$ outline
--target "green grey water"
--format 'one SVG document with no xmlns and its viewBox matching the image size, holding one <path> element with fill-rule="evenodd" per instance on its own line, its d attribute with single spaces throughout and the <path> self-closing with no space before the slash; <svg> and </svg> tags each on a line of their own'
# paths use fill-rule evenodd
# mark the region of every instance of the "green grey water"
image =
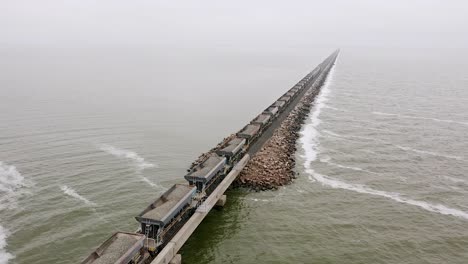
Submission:
<svg viewBox="0 0 468 264">
<path fill-rule="evenodd" d="M 47 49 L 42 47 L 2 50 L 0 89 L 0 195 L 0 263 L 77 263 L 115 231 L 134 231 L 138 226 L 133 217 L 171 185 L 182 182 L 186 168 L 200 153 L 209 149 L 226 136 L 242 127 L 332 52 L 335 47 L 316 47 L 306 50 L 264 51 L 229 53 L 206 51 L 191 53 L 168 54 L 146 46 L 132 49 L 131 54 L 122 53 L 128 48 Z M 468 165 L 468 121 L 467 60 L 459 52 L 447 50 L 393 49 L 360 49 L 349 47 L 342 50 L 332 74 L 304 126 L 297 144 L 297 180 L 277 191 L 257 193 L 235 190 L 230 191 L 226 208 L 211 213 L 182 250 L 184 263 L 465 263 L 468 258 Z"/>
</svg>

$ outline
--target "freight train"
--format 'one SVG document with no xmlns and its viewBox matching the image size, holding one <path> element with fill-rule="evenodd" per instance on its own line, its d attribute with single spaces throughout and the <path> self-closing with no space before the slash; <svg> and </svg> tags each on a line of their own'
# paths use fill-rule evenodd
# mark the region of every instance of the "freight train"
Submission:
<svg viewBox="0 0 468 264">
<path fill-rule="evenodd" d="M 231 170 L 244 155 L 249 148 L 270 125 L 303 90 L 310 86 L 313 80 L 323 78 L 322 70 L 330 63 L 327 60 L 307 75 L 255 118 L 247 125 L 212 152 L 202 161 L 188 172 L 184 177 L 187 182 L 186 184 L 175 184 L 134 218 L 139 222 L 139 228 L 136 233 L 117 232 L 102 244 L 81 263 L 83 264 L 95 264 L 100 263 L 111 264 L 144 264 L 149 263 L 172 238 Z"/>
</svg>

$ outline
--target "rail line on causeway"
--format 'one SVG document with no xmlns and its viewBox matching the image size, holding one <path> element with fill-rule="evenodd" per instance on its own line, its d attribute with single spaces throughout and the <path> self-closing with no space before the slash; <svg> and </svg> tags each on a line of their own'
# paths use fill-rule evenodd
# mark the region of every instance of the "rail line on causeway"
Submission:
<svg viewBox="0 0 468 264">
<path fill-rule="evenodd" d="M 307 110 L 311 103 L 302 101 L 309 92 L 318 92 L 336 59 L 339 51 L 335 51 L 313 70 L 258 116 L 237 133 L 227 138 L 207 153 L 203 154 L 192 166 L 184 177 L 188 183 L 174 185 L 160 197 L 153 202 L 135 218 L 141 226 L 136 233 L 117 232 L 90 254 L 82 263 L 87 264 L 97 263 L 102 264 L 174 264 L 181 263 L 181 256 L 178 252 L 214 206 L 224 206 L 226 199 L 225 193 L 249 162 L 263 147 L 296 107 L 302 107 L 301 111 Z M 307 99 L 313 100 L 313 96 Z"/>
</svg>

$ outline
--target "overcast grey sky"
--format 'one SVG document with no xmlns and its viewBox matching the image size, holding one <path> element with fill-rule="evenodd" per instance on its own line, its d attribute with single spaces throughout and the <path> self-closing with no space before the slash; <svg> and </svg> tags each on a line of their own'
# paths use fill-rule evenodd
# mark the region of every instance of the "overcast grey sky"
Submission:
<svg viewBox="0 0 468 264">
<path fill-rule="evenodd" d="M 273 1 L 269 0 L 253 1 L 240 0 L 234 1 L 205 0 L 201 1 L 99 0 L 0 0 L 0 42 L 1 46 L 30 45 L 92 45 L 103 44 L 122 45 L 145 44 L 167 46 L 194 47 L 218 47 L 233 46 L 242 48 L 259 47 L 278 49 L 315 44 L 336 47 L 359 46 L 424 47 L 439 46 L 460 48 L 468 46 L 468 1 L 419 0 L 405 1 L 367 0 L 350 1 L 338 0 L 304 1 Z"/>
</svg>

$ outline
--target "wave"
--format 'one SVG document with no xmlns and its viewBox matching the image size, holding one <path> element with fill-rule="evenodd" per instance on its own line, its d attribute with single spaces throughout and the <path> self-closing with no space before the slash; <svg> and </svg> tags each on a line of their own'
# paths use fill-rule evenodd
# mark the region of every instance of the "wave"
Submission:
<svg viewBox="0 0 468 264">
<path fill-rule="evenodd" d="M 130 160 L 134 162 L 138 169 L 139 170 L 143 170 L 147 168 L 157 167 L 157 166 L 151 163 L 146 162 L 145 159 L 138 155 L 136 152 L 123 149 L 120 149 L 110 145 L 105 144 L 101 144 L 100 146 L 99 144 L 99 149 L 107 153 L 119 158 L 125 158 Z"/>
<path fill-rule="evenodd" d="M 14 258 L 14 256 L 6 251 L 5 249 L 7 245 L 7 241 L 6 240 L 9 234 L 7 230 L 1 226 L 0 227 L 0 264 L 7 264 L 9 260 Z"/>
<path fill-rule="evenodd" d="M 398 114 L 381 112 L 372 112 L 372 114 L 378 115 L 391 116 L 395 116 L 401 118 L 414 119 L 429 120 L 437 122 L 452 123 L 454 123 L 464 125 L 468 125 L 468 122 L 462 122 L 453 120 L 445 119 L 432 118 L 428 117 L 412 116 Z"/>
<path fill-rule="evenodd" d="M 160 186 L 152 182 L 147 178 L 145 176 L 141 175 L 143 181 L 149 184 L 150 186 L 155 187 L 160 187 Z"/>
<path fill-rule="evenodd" d="M 321 157 L 319 161 L 323 163 L 326 163 L 340 168 L 353 170 L 358 171 L 366 172 L 372 174 L 378 174 L 378 173 L 367 170 L 357 167 L 341 165 L 342 164 L 335 163 L 331 161 L 331 157 L 327 155 L 323 155 L 325 156 Z"/>
<path fill-rule="evenodd" d="M 248 199 L 252 201 L 259 202 L 259 201 L 262 202 L 270 202 L 270 200 L 266 199 L 261 199 L 253 198 Z"/>
<path fill-rule="evenodd" d="M 327 155 L 323 155 L 320 159 L 320 162 L 324 163 L 328 163 L 331 159 L 331 157 Z"/>
<path fill-rule="evenodd" d="M 136 173 L 141 177 L 143 181 L 147 183 L 152 187 L 162 187 L 152 182 L 142 174 L 142 171 L 146 169 L 147 168 L 158 167 L 157 165 L 150 163 L 146 162 L 144 158 L 140 156 L 135 152 L 127 150 L 117 148 L 113 146 L 105 144 L 101 144 L 100 146 L 99 144 L 99 149 L 116 157 L 121 158 L 125 158 L 131 160 L 135 164 L 136 168 Z"/>
<path fill-rule="evenodd" d="M 391 144 L 394 146 L 402 150 L 414 152 L 416 153 L 430 155 L 435 156 L 442 157 L 459 160 L 463 160 L 464 158 L 459 156 L 447 155 L 435 152 L 430 151 L 420 150 L 412 148 L 399 145 Z"/>
<path fill-rule="evenodd" d="M 387 133 L 403 134 L 404 132 L 397 131 L 395 130 L 379 128 L 371 127 L 370 126 L 376 125 L 375 121 L 368 121 L 360 119 L 351 118 L 347 116 L 344 117 L 331 114 L 327 114 L 333 117 L 333 120 L 341 121 L 347 123 L 346 126 L 349 127 L 353 127 L 361 129 L 379 131 Z M 390 125 L 393 127 L 399 127 L 405 129 L 409 128 L 407 126 L 394 124 Z M 356 123 L 359 125 L 353 125 L 347 124 L 351 122 L 352 123 Z"/>
<path fill-rule="evenodd" d="M 305 190 L 298 188 L 295 190 L 299 193 L 305 193 Z"/>
<path fill-rule="evenodd" d="M 323 130 L 324 133 L 335 137 L 346 138 L 352 138 L 368 140 L 383 141 L 378 139 L 377 139 L 370 137 L 356 136 L 350 135 L 346 135 L 338 134 L 338 133 L 327 130 Z"/>
<path fill-rule="evenodd" d="M 392 116 L 399 116 L 399 114 L 384 113 L 382 112 L 375 111 L 371 113 L 374 114 L 379 115 Z"/>
<path fill-rule="evenodd" d="M 329 164 L 333 166 L 345 169 L 349 169 L 351 170 L 365 172 L 371 174 L 378 174 L 378 173 L 363 169 L 359 167 L 347 166 L 336 163 L 329 161 L 325 161 L 319 160 L 325 163 Z"/>
<path fill-rule="evenodd" d="M 18 190 L 25 186 L 25 179 L 16 168 L 16 166 L 8 165 L 0 161 L 0 210 L 9 208 L 13 208 L 16 206 L 16 202 L 19 195 Z"/>
<path fill-rule="evenodd" d="M 334 107 L 328 105 L 324 105 L 324 109 L 325 108 L 333 110 L 340 112 L 349 112 L 346 110 Z"/>
<path fill-rule="evenodd" d="M 7 192 L 11 193 L 24 186 L 24 178 L 18 171 L 15 166 L 7 165 L 0 161 L 0 192 Z"/>
<path fill-rule="evenodd" d="M 383 143 L 394 147 L 405 151 L 408 151 L 420 154 L 435 156 L 458 160 L 464 160 L 464 157 L 452 155 L 449 155 L 431 151 L 415 149 L 413 148 L 400 145 L 384 140 L 368 137 L 345 135 L 340 134 L 327 130 L 323 130 L 322 132 L 326 134 L 337 138 L 350 140 L 351 139 L 355 138 L 356 139 L 371 140 Z"/>
<path fill-rule="evenodd" d="M 431 114 L 435 113 L 433 111 L 429 111 L 416 109 L 412 108 L 404 108 L 406 109 L 402 109 L 400 110 L 408 111 L 417 112 L 417 114 L 422 113 Z M 467 115 L 463 113 L 457 113 L 451 112 L 450 115 L 459 116 L 463 117 Z"/>
<path fill-rule="evenodd" d="M 304 128 L 300 133 L 301 136 L 299 140 L 303 147 L 305 152 L 303 156 L 305 159 L 304 167 L 307 173 L 311 170 L 310 163 L 316 159 L 318 151 L 319 145 L 319 133 L 316 128 L 320 125 L 321 121 L 319 117 L 321 112 L 324 107 L 325 109 L 325 104 L 328 99 L 328 95 L 330 94 L 330 85 L 332 77 L 334 73 L 335 66 L 332 67 L 316 100 L 314 103 L 314 109 L 312 113 L 309 118 L 310 119 L 310 123 L 304 126 Z"/>
<path fill-rule="evenodd" d="M 376 131 L 390 133 L 399 134 L 403 134 L 402 132 L 386 129 L 373 128 L 366 126 L 349 125 L 347 126 L 352 127 L 353 127 L 361 129 L 371 130 Z"/>
<path fill-rule="evenodd" d="M 76 192 L 75 190 L 65 185 L 64 185 L 59 188 L 64 192 L 64 193 L 76 199 L 80 200 L 86 204 L 88 205 L 95 206 L 96 204 L 90 201 Z"/>
<path fill-rule="evenodd" d="M 400 193 L 382 191 L 373 189 L 368 187 L 364 185 L 356 184 L 352 184 L 337 180 L 318 173 L 313 172 L 312 175 L 315 180 L 327 186 L 337 189 L 343 189 L 353 191 L 360 193 L 367 194 L 384 197 L 402 203 L 411 205 L 416 206 L 428 211 L 437 213 L 445 215 L 450 215 L 462 218 L 468 221 L 468 212 L 466 212 L 439 204 L 434 204 L 422 201 L 410 199 L 403 197 Z"/>
</svg>

